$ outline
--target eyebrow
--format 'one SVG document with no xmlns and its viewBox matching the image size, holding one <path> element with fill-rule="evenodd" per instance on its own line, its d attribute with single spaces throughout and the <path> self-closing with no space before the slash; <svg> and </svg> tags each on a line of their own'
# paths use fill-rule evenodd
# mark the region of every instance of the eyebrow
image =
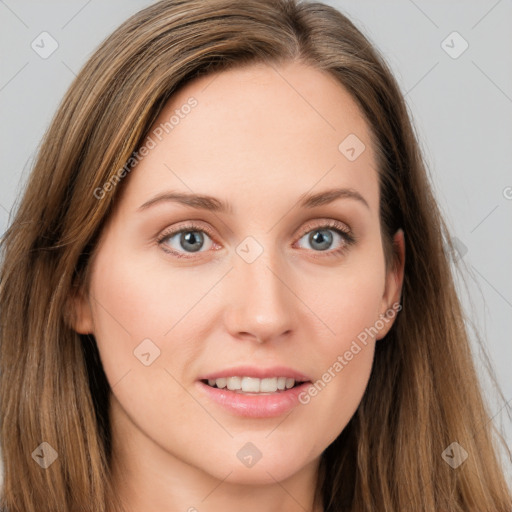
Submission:
<svg viewBox="0 0 512 512">
<path fill-rule="evenodd" d="M 193 208 L 222 213 L 233 213 L 232 205 L 212 196 L 189 193 L 177 192 L 167 192 L 157 195 L 144 203 L 138 208 L 139 212 L 145 210 L 152 206 L 163 203 L 170 202 L 176 202 Z M 339 199 L 353 199 L 360 202 L 370 209 L 368 203 L 360 193 L 353 189 L 349 188 L 335 188 L 312 194 L 307 193 L 300 196 L 299 201 L 299 207 L 304 208 L 312 208 L 331 203 Z"/>
</svg>

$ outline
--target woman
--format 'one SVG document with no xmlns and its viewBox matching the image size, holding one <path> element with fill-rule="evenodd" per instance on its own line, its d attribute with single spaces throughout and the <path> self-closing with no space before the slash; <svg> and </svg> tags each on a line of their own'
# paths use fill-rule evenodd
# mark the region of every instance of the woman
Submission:
<svg viewBox="0 0 512 512">
<path fill-rule="evenodd" d="M 492 423 L 482 398 L 443 240 L 449 238 L 435 202 L 400 90 L 380 55 L 346 17 L 327 5 L 286 1 L 165 1 L 139 12 L 120 27 L 97 50 L 73 83 L 46 135 L 18 212 L 3 242 L 4 259 L 1 276 L 1 443 L 4 463 L 3 508 L 8 511 L 50 511 L 299 510 L 323 511 L 510 510 L 512 502 L 493 443 Z"/>
</svg>

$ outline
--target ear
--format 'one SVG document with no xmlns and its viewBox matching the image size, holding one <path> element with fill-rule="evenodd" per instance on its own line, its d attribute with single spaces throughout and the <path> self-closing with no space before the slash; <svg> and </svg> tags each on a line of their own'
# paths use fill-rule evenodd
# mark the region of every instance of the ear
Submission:
<svg viewBox="0 0 512 512">
<path fill-rule="evenodd" d="M 393 250 L 392 261 L 386 275 L 386 282 L 381 304 L 380 317 L 381 320 L 380 324 L 384 324 L 383 328 L 379 329 L 379 333 L 375 339 L 382 339 L 389 331 L 394 322 L 398 312 L 401 308 L 400 303 L 404 275 L 405 255 L 405 239 L 403 229 L 398 229 L 393 238 Z"/>
<path fill-rule="evenodd" d="M 94 326 L 91 306 L 87 297 L 82 289 L 80 289 L 72 293 L 67 302 L 67 310 L 66 319 L 71 328 L 80 334 L 94 334 Z"/>
</svg>

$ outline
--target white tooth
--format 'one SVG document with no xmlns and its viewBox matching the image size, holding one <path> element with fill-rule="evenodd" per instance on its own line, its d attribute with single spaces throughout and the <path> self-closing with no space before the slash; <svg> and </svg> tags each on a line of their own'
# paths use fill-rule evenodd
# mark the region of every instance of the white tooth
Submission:
<svg viewBox="0 0 512 512">
<path fill-rule="evenodd" d="M 225 378 L 219 378 L 215 380 L 215 383 L 218 388 L 221 389 L 225 388 L 227 384 L 227 379 Z"/>
<path fill-rule="evenodd" d="M 276 392 L 277 390 L 277 378 L 275 377 L 273 378 L 265 378 L 261 379 L 260 387 L 260 391 L 263 392 Z"/>
<path fill-rule="evenodd" d="M 241 380 L 241 387 L 242 391 L 247 392 L 259 392 L 260 390 L 260 379 L 258 378 L 244 377 Z"/>
<path fill-rule="evenodd" d="M 216 380 L 214 379 L 208 379 L 208 383 L 210 386 L 214 386 L 216 384 Z"/>
<path fill-rule="evenodd" d="M 286 377 L 278 377 L 277 380 L 277 389 L 282 390 L 284 390 L 286 386 Z"/>
<path fill-rule="evenodd" d="M 286 378 L 286 382 L 285 385 L 286 389 L 289 389 L 293 387 L 295 383 L 295 380 L 292 378 Z"/>
<path fill-rule="evenodd" d="M 241 378 L 239 377 L 229 377 L 225 380 L 227 380 L 227 388 L 230 390 L 239 390 L 242 388 L 241 383 Z"/>
</svg>

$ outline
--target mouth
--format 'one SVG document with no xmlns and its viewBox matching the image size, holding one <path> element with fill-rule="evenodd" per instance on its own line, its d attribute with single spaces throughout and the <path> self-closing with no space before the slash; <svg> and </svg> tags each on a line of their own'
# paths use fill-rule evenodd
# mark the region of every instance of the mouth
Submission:
<svg viewBox="0 0 512 512">
<path fill-rule="evenodd" d="M 300 404 L 299 396 L 312 384 L 311 377 L 299 371 L 287 366 L 277 366 L 267 367 L 251 365 L 240 365 L 200 376 L 196 382 L 198 391 L 205 399 L 207 403 L 214 405 L 235 416 L 254 418 L 267 418 L 278 417 L 289 412 Z"/>
<path fill-rule="evenodd" d="M 232 376 L 230 377 L 223 377 L 212 379 L 201 379 L 202 383 L 212 388 L 228 390 L 236 393 L 252 395 L 261 395 L 282 393 L 311 381 L 297 379 L 283 376 L 260 378 L 245 376 Z"/>
<path fill-rule="evenodd" d="M 228 370 L 219 373 L 202 376 L 197 382 L 198 390 L 208 402 L 235 416 L 257 419 L 278 417 L 290 412 L 300 404 L 299 396 L 313 383 L 308 377 L 292 370 L 286 368 L 262 369 L 246 367 Z"/>
</svg>

